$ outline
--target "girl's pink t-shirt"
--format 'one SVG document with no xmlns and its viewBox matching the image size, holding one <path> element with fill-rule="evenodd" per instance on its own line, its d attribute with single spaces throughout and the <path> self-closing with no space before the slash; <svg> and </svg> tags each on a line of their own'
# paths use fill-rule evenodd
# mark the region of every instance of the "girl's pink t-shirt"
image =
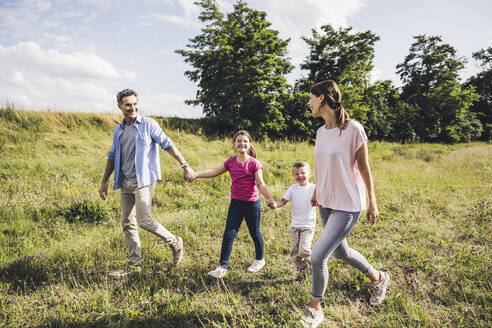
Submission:
<svg viewBox="0 0 492 328">
<path fill-rule="evenodd" d="M 356 153 L 361 146 L 368 140 L 364 129 L 360 123 L 352 120 L 341 133 L 339 128 L 326 129 L 324 125 L 317 130 L 315 148 L 314 152 L 315 160 L 316 193 L 318 204 L 323 207 L 338 210 L 354 212 L 363 211 L 366 207 L 366 201 L 365 186 L 359 171 L 356 157 Z"/>
<path fill-rule="evenodd" d="M 251 157 L 243 163 L 239 163 L 237 160 L 237 156 L 232 156 L 225 161 L 223 165 L 230 173 L 232 182 L 231 185 L 231 198 L 246 201 L 257 201 L 259 198 L 259 193 L 256 185 L 255 172 L 262 168 L 260 161 L 253 157 Z"/>
</svg>

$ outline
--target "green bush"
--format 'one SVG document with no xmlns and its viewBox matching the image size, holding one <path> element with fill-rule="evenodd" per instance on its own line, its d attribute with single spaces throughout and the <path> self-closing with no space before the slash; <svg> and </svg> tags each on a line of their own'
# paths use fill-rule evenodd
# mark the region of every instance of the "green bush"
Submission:
<svg viewBox="0 0 492 328">
<path fill-rule="evenodd" d="M 77 222 L 92 223 L 96 223 L 109 220 L 110 216 L 110 210 L 107 205 L 99 201 L 90 200 L 84 199 L 73 201 L 68 207 L 66 207 L 60 211 L 61 216 L 65 217 L 66 220 L 72 223 Z"/>
<path fill-rule="evenodd" d="M 416 154 L 416 158 L 423 160 L 427 162 L 430 162 L 435 160 L 439 160 L 444 152 L 439 150 L 433 150 L 423 149 L 419 149 Z"/>
</svg>

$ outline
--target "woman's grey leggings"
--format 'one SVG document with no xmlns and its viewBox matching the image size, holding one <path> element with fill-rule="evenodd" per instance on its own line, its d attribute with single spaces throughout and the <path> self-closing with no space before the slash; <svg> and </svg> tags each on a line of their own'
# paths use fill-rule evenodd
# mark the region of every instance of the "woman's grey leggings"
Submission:
<svg viewBox="0 0 492 328">
<path fill-rule="evenodd" d="M 359 270 L 364 274 L 368 275 L 374 270 L 371 264 L 357 251 L 349 248 L 346 237 L 352 230 L 360 216 L 360 212 L 350 212 L 334 210 L 320 206 L 320 215 L 323 226 L 323 232 L 316 242 L 312 250 L 311 256 L 312 270 L 312 283 L 311 300 L 316 301 L 321 301 L 327 286 L 328 280 L 328 269 L 327 262 L 332 252 L 336 258 L 343 260 Z"/>
</svg>

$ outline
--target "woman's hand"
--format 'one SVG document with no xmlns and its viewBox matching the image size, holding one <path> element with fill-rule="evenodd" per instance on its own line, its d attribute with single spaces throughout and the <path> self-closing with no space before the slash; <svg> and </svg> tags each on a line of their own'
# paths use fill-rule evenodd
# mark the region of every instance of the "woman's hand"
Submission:
<svg viewBox="0 0 492 328">
<path fill-rule="evenodd" d="M 316 190 L 313 194 L 312 198 L 311 199 L 311 206 L 313 207 L 317 207 L 318 205 L 316 194 Z"/>
<path fill-rule="evenodd" d="M 371 224 L 375 224 L 378 218 L 378 209 L 376 203 L 371 201 L 370 203 L 369 201 L 369 205 L 366 212 L 367 219 Z"/>
</svg>

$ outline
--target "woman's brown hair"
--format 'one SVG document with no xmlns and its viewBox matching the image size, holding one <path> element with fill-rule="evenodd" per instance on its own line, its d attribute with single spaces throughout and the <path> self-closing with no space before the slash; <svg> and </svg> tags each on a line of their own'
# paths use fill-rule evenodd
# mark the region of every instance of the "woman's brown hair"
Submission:
<svg viewBox="0 0 492 328">
<path fill-rule="evenodd" d="M 341 103 L 342 96 L 339 88 L 335 81 L 331 80 L 327 80 L 317 83 L 311 87 L 310 92 L 318 97 L 322 95 L 324 96 L 322 104 L 327 104 L 330 108 L 336 112 L 336 120 L 337 126 L 340 130 L 340 134 L 343 129 L 345 129 L 347 125 L 351 120 L 347 112 Z"/>
<path fill-rule="evenodd" d="M 240 130 L 234 135 L 233 142 L 235 143 L 237 137 L 241 135 L 241 136 L 245 136 L 249 139 L 250 143 L 250 147 L 248 151 L 248 155 L 253 157 L 256 158 L 256 152 L 251 144 L 253 140 L 252 139 L 251 135 L 245 130 Z"/>
</svg>

